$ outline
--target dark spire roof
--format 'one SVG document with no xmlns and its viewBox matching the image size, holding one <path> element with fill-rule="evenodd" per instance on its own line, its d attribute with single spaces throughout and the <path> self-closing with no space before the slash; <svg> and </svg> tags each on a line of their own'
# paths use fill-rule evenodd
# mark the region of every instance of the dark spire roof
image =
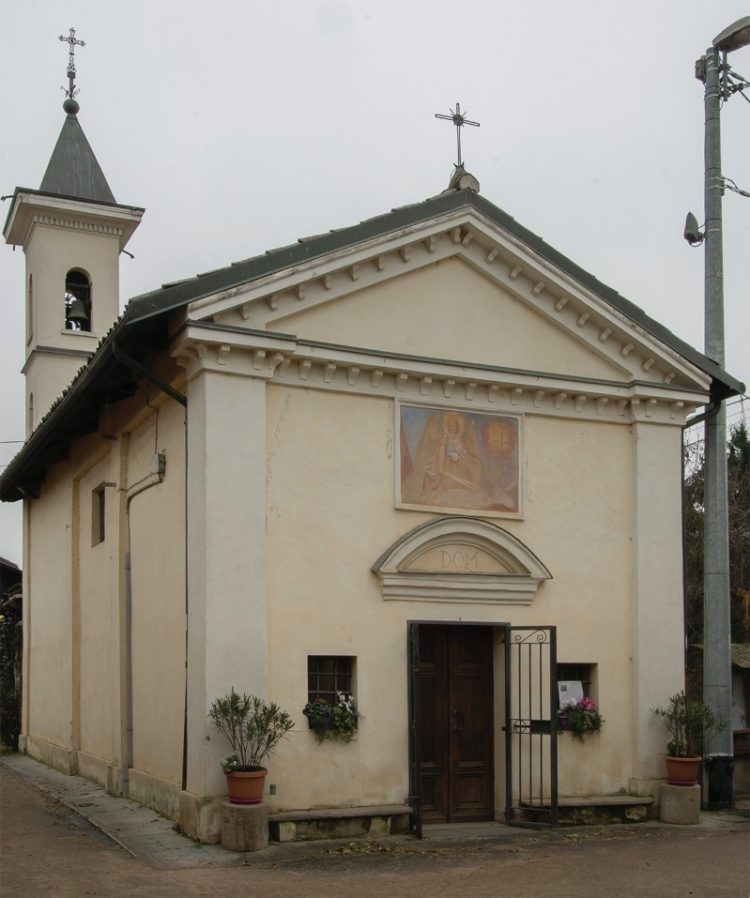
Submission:
<svg viewBox="0 0 750 898">
<path fill-rule="evenodd" d="M 66 107 L 67 115 L 40 187 L 41 192 L 56 194 L 79 199 L 116 204 L 115 198 L 75 114 Z M 76 110 L 78 105 L 75 101 L 69 101 L 75 104 Z"/>
</svg>

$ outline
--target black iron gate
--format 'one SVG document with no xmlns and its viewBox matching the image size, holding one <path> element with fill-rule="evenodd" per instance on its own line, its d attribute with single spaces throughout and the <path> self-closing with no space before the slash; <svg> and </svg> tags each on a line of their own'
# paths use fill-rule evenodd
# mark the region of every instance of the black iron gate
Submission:
<svg viewBox="0 0 750 898">
<path fill-rule="evenodd" d="M 558 817 L 557 748 L 557 716 L 556 627 L 520 627 L 506 626 L 505 631 L 505 671 L 506 823 L 516 825 L 556 826 Z"/>
</svg>

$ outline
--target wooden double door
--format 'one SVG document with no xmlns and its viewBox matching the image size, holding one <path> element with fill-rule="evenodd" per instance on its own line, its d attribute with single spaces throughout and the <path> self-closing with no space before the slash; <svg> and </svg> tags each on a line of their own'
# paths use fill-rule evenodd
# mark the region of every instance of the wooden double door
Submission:
<svg viewBox="0 0 750 898">
<path fill-rule="evenodd" d="M 419 785 L 422 822 L 427 823 L 494 820 L 493 733 L 493 631 L 491 627 L 464 625 L 438 625 L 424 624 L 419 626 L 419 653 L 417 682 L 419 691 L 417 734 L 419 746 Z"/>
</svg>

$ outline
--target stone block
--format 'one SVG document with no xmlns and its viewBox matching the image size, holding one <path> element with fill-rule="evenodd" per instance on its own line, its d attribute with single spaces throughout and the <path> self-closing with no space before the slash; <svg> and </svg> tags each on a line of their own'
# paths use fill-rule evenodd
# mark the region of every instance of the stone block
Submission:
<svg viewBox="0 0 750 898">
<path fill-rule="evenodd" d="M 41 762 L 66 775 L 71 776 L 79 775 L 78 760 L 78 751 L 65 749 L 50 743 L 27 736 L 24 741 L 24 752 L 33 759 Z"/>
<path fill-rule="evenodd" d="M 241 852 L 257 851 L 267 848 L 269 839 L 268 816 L 268 809 L 263 805 L 236 805 L 225 800 L 222 805 L 221 845 L 226 850 Z"/>
<path fill-rule="evenodd" d="M 369 835 L 373 837 L 388 836 L 390 832 L 390 821 L 388 817 L 372 817 L 370 821 Z"/>
<path fill-rule="evenodd" d="M 696 785 L 688 786 L 676 786 L 662 783 L 660 798 L 660 820 L 665 823 L 681 825 L 694 825 L 699 822 L 700 810 L 700 786 Z"/>
<path fill-rule="evenodd" d="M 396 814 L 390 817 L 390 830 L 391 834 L 400 834 L 407 833 L 409 830 L 410 817 L 408 813 L 404 814 Z"/>
<path fill-rule="evenodd" d="M 202 798 L 192 793 L 184 791 L 179 793 L 179 814 L 178 821 L 182 832 L 190 838 L 203 843 L 215 844 L 221 841 L 221 822 L 223 798 Z"/>
<path fill-rule="evenodd" d="M 135 769 L 131 768 L 129 772 L 129 797 L 140 804 L 153 809 L 163 816 L 170 819 L 179 820 L 180 809 L 179 804 L 180 786 Z"/>
<path fill-rule="evenodd" d="M 325 839 L 356 838 L 366 835 L 369 830 L 369 818 L 361 817 L 351 818 L 347 817 L 333 818 L 322 818 L 298 821 L 296 825 L 296 839 L 301 841 Z"/>
<path fill-rule="evenodd" d="M 653 803 L 649 810 L 649 817 L 658 818 L 660 788 L 665 779 L 661 778 L 630 778 L 629 783 L 628 794 L 634 796 L 649 797 L 653 797 Z"/>
<path fill-rule="evenodd" d="M 279 842 L 288 842 L 296 840 L 296 823 L 293 821 L 282 821 L 272 824 L 272 833 L 275 840 Z"/>
<path fill-rule="evenodd" d="M 628 807 L 624 811 L 626 822 L 641 822 L 646 820 L 648 816 L 649 807 L 645 805 L 638 805 L 634 806 Z"/>
</svg>

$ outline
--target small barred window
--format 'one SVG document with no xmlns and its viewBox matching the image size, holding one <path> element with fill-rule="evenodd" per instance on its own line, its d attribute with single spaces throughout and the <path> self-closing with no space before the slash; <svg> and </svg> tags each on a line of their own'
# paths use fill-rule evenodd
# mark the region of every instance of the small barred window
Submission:
<svg viewBox="0 0 750 898">
<path fill-rule="evenodd" d="M 349 656 L 308 656 L 308 701 L 319 699 L 332 703 L 336 702 L 338 692 L 352 694 L 352 686 L 353 658 Z"/>
</svg>

